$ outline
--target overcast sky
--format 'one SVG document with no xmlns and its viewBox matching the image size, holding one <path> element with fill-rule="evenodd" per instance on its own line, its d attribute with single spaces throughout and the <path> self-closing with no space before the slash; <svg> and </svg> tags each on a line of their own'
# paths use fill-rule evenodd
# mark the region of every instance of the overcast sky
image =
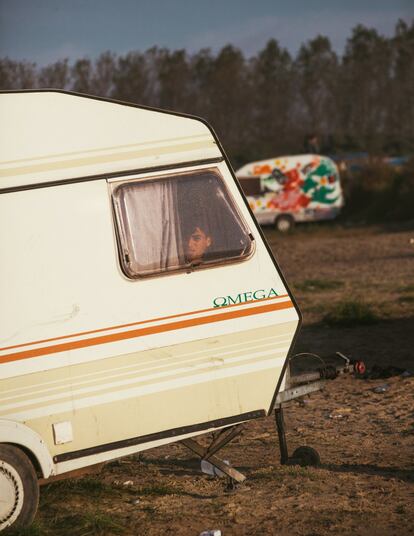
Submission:
<svg viewBox="0 0 414 536">
<path fill-rule="evenodd" d="M 341 53 L 353 27 L 359 23 L 375 28 L 384 35 L 392 35 L 397 21 L 401 18 L 410 23 L 414 17 L 414 0 L 0 0 L 0 57 L 6 56 L 14 60 L 28 60 L 42 65 L 68 57 L 70 61 L 87 56 L 93 59 L 107 49 L 120 55 L 132 50 L 144 51 L 154 45 L 171 49 L 184 48 L 192 53 L 202 48 L 211 48 L 214 52 L 229 43 L 238 47 L 248 56 L 255 54 L 271 38 L 275 38 L 294 55 L 302 43 L 320 34 L 328 36 L 337 52 Z"/>
</svg>

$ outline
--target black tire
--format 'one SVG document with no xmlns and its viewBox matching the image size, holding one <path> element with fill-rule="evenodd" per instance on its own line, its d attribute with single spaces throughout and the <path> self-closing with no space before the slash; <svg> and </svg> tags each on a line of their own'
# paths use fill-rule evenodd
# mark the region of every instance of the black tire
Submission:
<svg viewBox="0 0 414 536">
<path fill-rule="evenodd" d="M 275 226 L 276 230 L 282 233 L 286 233 L 292 230 L 295 224 L 294 218 L 291 215 L 287 214 L 282 214 L 277 217 L 275 221 Z"/>
<path fill-rule="evenodd" d="M 294 465 L 299 465 L 303 467 L 308 466 L 318 466 L 321 462 L 319 454 L 316 450 L 311 447 L 307 446 L 301 446 L 296 449 L 289 460 L 289 464 Z"/>
<path fill-rule="evenodd" d="M 38 507 L 39 497 L 39 488 L 37 476 L 34 468 L 28 456 L 19 448 L 9 444 L 0 443 L 0 532 L 7 527 L 23 527 L 31 524 L 35 516 Z"/>
</svg>

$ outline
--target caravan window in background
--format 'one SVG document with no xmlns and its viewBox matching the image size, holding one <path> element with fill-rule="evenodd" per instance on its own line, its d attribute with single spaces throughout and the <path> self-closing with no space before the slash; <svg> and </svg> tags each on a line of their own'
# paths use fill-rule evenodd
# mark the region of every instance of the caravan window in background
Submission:
<svg viewBox="0 0 414 536">
<path fill-rule="evenodd" d="M 218 171 L 214 170 L 202 170 L 175 175 L 171 175 L 139 180 L 131 180 L 115 187 L 113 197 L 117 222 L 122 267 L 127 276 L 133 278 L 164 273 L 176 270 L 208 266 L 214 264 L 245 259 L 252 251 L 252 242 L 245 224 L 241 219 Z"/>
</svg>

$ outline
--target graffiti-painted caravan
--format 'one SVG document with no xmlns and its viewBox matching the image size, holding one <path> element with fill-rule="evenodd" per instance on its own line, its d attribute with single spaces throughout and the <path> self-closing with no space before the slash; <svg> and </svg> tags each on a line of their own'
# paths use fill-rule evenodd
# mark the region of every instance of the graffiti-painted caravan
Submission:
<svg viewBox="0 0 414 536">
<path fill-rule="evenodd" d="M 273 406 L 277 391 L 282 389 L 285 361 L 299 323 L 299 313 L 215 136 L 206 123 L 195 118 L 58 91 L 0 93 L 1 134 L 0 207 L 0 528 L 31 522 L 37 507 L 39 477 L 44 479 L 181 439 L 196 448 L 190 437 L 266 415 Z"/>
<path fill-rule="evenodd" d="M 343 199 L 338 170 L 334 162 L 328 157 L 316 155 L 299 155 L 275 158 L 247 164 L 236 172 L 251 207 L 259 223 L 263 225 L 274 224 L 279 231 L 288 231 L 297 222 L 328 220 L 337 217 L 343 204 Z"/>
</svg>

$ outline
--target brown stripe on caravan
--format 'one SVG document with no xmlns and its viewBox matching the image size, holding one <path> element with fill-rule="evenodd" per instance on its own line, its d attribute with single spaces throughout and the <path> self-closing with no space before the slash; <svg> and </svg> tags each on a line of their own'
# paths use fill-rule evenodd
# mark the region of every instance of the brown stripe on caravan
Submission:
<svg viewBox="0 0 414 536">
<path fill-rule="evenodd" d="M 135 329 L 124 332 L 101 336 L 64 343 L 57 344 L 45 347 L 22 351 L 5 355 L 0 357 L 0 363 L 5 363 L 35 357 L 57 353 L 65 351 L 114 342 L 154 334 L 201 325 L 212 323 L 259 314 L 285 309 L 293 307 L 291 300 L 274 303 L 267 303 L 260 306 L 251 307 L 244 309 L 224 312 L 197 318 L 177 321 L 159 325 Z"/>
<path fill-rule="evenodd" d="M 81 336 L 107 331 L 129 327 L 136 326 L 153 322 L 168 320 L 173 318 L 177 318 L 190 315 L 204 313 L 215 310 L 217 308 L 209 308 L 205 309 L 189 312 L 176 314 L 163 317 L 155 318 L 142 321 L 124 324 L 103 328 L 70 334 L 31 342 L 0 348 L 0 351 L 8 350 L 44 343 L 49 342 Z M 275 297 L 258 299 L 259 300 L 254 300 L 254 303 L 261 303 L 259 302 L 274 300 L 288 297 L 288 295 L 286 294 Z M 246 302 L 242 304 L 234 304 L 225 306 L 226 309 L 242 305 L 248 305 L 252 302 Z"/>
</svg>

